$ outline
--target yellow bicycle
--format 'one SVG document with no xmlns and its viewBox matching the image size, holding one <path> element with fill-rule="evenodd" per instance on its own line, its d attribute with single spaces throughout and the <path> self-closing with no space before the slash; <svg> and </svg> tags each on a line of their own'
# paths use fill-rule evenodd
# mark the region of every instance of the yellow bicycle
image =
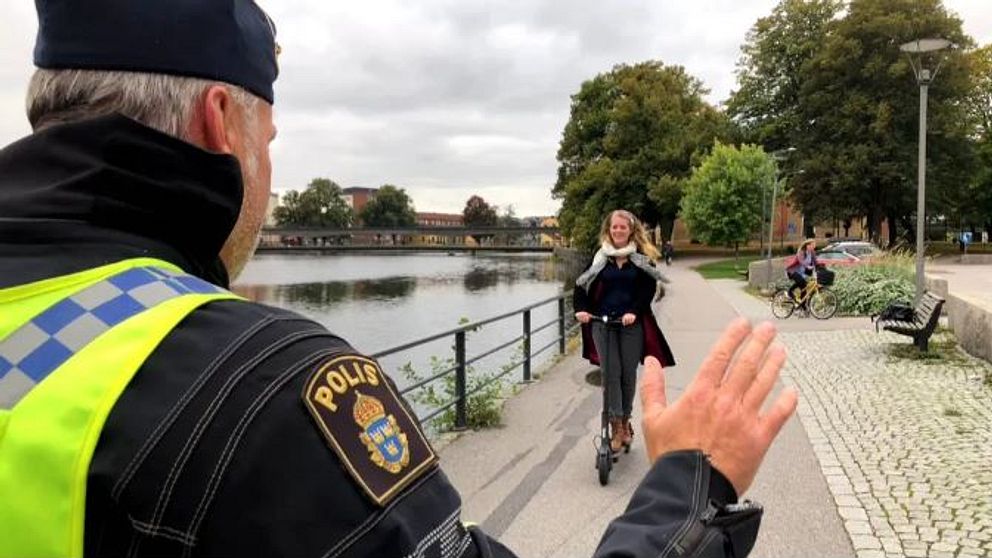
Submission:
<svg viewBox="0 0 992 558">
<path fill-rule="evenodd" d="M 778 289 L 773 296 L 771 303 L 773 315 L 780 319 L 788 319 L 797 309 L 806 315 L 812 314 L 816 319 L 828 319 L 836 313 L 838 305 L 837 295 L 828 288 L 819 283 L 815 274 L 808 280 L 806 286 L 801 292 L 797 300 L 790 295 L 791 286 Z"/>
</svg>

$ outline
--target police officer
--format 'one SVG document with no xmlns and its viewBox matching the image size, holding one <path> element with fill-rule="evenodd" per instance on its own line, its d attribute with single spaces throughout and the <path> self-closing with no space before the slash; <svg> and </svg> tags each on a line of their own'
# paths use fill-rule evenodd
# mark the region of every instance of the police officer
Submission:
<svg viewBox="0 0 992 558">
<path fill-rule="evenodd" d="M 27 110 L 35 133 L 0 150 L 0 556 L 158 555 L 193 556 L 511 556 L 510 551 L 460 520 L 460 498 L 438 466 L 437 456 L 380 366 L 319 325 L 291 312 L 246 302 L 225 289 L 251 256 L 270 190 L 269 142 L 276 136 L 271 116 L 278 55 L 273 22 L 250 0 L 37 0 L 39 27 Z M 649 358 L 643 389 L 645 440 L 652 466 L 625 514 L 610 524 L 596 556 L 746 555 L 754 541 L 761 507 L 736 502 L 751 481 L 768 446 L 795 406 L 795 394 L 786 392 L 766 415 L 758 414 L 784 360 L 781 349 L 769 349 L 774 330 L 733 323 L 681 400 L 667 407 L 660 365 Z M 748 338 L 734 366 L 729 359 Z"/>
</svg>

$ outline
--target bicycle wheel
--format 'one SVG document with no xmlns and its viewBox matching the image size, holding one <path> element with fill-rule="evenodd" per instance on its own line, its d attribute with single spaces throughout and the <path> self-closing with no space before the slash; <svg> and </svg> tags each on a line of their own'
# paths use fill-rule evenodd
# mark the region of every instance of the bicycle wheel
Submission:
<svg viewBox="0 0 992 558">
<path fill-rule="evenodd" d="M 771 303 L 773 315 L 780 319 L 786 319 L 790 317 L 796 309 L 796 305 L 790 296 L 787 289 L 779 289 L 774 295 Z"/>
<path fill-rule="evenodd" d="M 838 304 L 837 296 L 831 291 L 825 287 L 821 287 L 818 291 L 811 296 L 808 305 L 811 314 L 818 319 L 828 319 L 834 315 L 837 310 Z"/>
</svg>

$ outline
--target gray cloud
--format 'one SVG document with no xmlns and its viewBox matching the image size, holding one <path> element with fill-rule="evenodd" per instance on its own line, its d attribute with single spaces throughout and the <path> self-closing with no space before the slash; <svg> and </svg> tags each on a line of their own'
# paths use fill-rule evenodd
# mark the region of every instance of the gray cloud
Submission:
<svg viewBox="0 0 992 558">
<path fill-rule="evenodd" d="M 571 97 L 585 80 L 618 64 L 654 59 L 684 66 L 710 89 L 710 102 L 723 102 L 734 85 L 734 68 L 745 33 L 757 18 L 769 13 L 776 0 L 713 0 L 686 2 L 576 0 L 566 3 L 543 0 L 422 0 L 418 2 L 367 0 L 359 4 L 308 0 L 259 0 L 277 23 L 283 52 L 275 105 L 280 138 L 272 145 L 275 189 L 301 188 L 313 177 L 326 176 L 345 186 L 376 186 L 388 182 L 407 188 L 419 210 L 459 212 L 473 193 L 501 206 L 514 205 L 518 215 L 554 213 L 558 206 L 549 195 L 556 176 L 555 155 Z M 36 26 L 32 2 L 3 0 L 5 17 L 0 22 L 0 142 L 5 144 L 29 132 L 23 112 L 23 90 L 31 71 L 30 58 Z M 945 4 L 963 16 L 966 30 L 982 44 L 992 40 L 992 14 L 986 0 L 945 0 Z"/>
</svg>

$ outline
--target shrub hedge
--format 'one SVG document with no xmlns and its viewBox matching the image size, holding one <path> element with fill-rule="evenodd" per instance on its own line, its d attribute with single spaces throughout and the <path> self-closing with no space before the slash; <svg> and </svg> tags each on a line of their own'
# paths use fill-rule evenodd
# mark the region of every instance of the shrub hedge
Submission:
<svg viewBox="0 0 992 558">
<path fill-rule="evenodd" d="M 904 252 L 886 254 L 862 265 L 847 267 L 835 267 L 836 275 L 835 282 L 830 288 L 837 294 L 839 301 L 838 313 L 850 315 L 870 315 L 878 313 L 891 302 L 897 300 L 912 303 L 915 293 L 915 270 L 913 254 Z"/>
</svg>

